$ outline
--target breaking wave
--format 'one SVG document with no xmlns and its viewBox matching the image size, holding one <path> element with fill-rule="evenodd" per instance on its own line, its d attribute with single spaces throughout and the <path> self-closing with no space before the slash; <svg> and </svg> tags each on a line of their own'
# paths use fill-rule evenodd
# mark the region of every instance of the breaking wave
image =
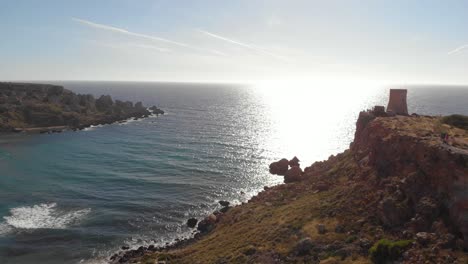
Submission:
<svg viewBox="0 0 468 264">
<path fill-rule="evenodd" d="M 5 221 L 4 223 L 0 223 L 0 234 L 10 232 L 14 229 L 64 229 L 80 220 L 89 213 L 92 209 L 84 209 L 73 211 L 58 211 L 56 203 L 50 203 L 48 204 L 42 204 L 31 206 L 18 207 L 10 210 L 11 215 L 3 217 Z"/>
</svg>

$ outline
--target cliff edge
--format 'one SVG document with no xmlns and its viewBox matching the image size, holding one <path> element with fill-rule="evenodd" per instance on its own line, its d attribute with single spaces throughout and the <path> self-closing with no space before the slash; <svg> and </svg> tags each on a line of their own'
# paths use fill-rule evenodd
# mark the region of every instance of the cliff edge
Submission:
<svg viewBox="0 0 468 264">
<path fill-rule="evenodd" d="M 110 262 L 119 263 L 133 262 L 144 263 L 393 263 L 467 263 L 468 235 L 468 130 L 447 125 L 441 117 L 407 116 L 382 116 L 370 110 L 359 115 L 354 141 L 348 150 L 325 161 L 317 162 L 302 170 L 298 169 L 298 158 L 284 163 L 286 169 L 280 173 L 287 176 L 292 169 L 296 177 L 285 179 L 288 183 L 265 189 L 247 203 L 217 212 L 198 223 L 200 232 L 192 239 L 167 248 L 143 247 L 114 255 Z M 270 169 L 276 170 L 279 165 L 275 163 Z"/>
</svg>

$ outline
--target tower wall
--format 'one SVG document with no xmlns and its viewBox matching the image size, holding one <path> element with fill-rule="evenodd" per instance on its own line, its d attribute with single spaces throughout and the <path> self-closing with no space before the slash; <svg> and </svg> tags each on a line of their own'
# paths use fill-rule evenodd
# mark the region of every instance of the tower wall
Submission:
<svg viewBox="0 0 468 264">
<path fill-rule="evenodd" d="M 405 89 L 390 89 L 390 93 L 389 102 L 387 108 L 387 112 L 392 112 L 399 115 L 408 115 L 407 102 L 407 90 Z"/>
</svg>

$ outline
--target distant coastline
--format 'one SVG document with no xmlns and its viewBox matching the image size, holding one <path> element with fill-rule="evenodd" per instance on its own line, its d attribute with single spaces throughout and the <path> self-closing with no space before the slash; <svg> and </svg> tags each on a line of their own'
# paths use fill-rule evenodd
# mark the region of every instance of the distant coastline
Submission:
<svg viewBox="0 0 468 264">
<path fill-rule="evenodd" d="M 114 101 L 110 95 L 102 95 L 96 99 L 90 94 L 77 94 L 58 85 L 31 83 L 22 83 L 0 82 L 0 132 L 5 133 L 17 132 L 38 133 L 42 133 L 61 132 L 65 130 L 80 130 L 91 126 L 114 123 L 134 118 L 144 118 L 154 114 L 157 115 L 164 114 L 164 111 L 155 106 L 147 108 L 140 102 L 123 101 L 117 100 Z"/>
</svg>

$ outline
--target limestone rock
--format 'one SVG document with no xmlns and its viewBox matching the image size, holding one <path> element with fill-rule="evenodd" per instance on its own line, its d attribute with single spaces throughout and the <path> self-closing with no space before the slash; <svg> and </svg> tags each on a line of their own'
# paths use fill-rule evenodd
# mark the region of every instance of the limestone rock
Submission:
<svg viewBox="0 0 468 264">
<path fill-rule="evenodd" d="M 312 249 L 314 245 L 312 240 L 310 237 L 306 237 L 298 242 L 294 248 L 295 253 L 300 256 L 306 255 L 309 254 Z"/>
<path fill-rule="evenodd" d="M 294 167 L 295 166 L 300 167 L 300 163 L 299 165 L 300 160 L 295 156 L 294 158 L 293 156 L 293 160 L 292 158 L 288 163 L 290 167 Z"/>
<path fill-rule="evenodd" d="M 270 173 L 273 174 L 284 176 L 288 170 L 289 162 L 287 159 L 284 158 L 276 162 L 274 162 L 270 164 L 269 169 Z"/>
<path fill-rule="evenodd" d="M 284 182 L 287 183 L 299 181 L 303 180 L 302 179 L 302 174 L 303 172 L 301 168 L 297 166 L 293 166 L 287 171 L 284 178 Z"/>
<path fill-rule="evenodd" d="M 410 219 L 412 212 L 410 207 L 403 201 L 398 201 L 391 197 L 385 197 L 379 204 L 377 212 L 377 215 L 381 221 L 384 225 L 389 227 L 393 227 L 401 225 Z"/>
</svg>

